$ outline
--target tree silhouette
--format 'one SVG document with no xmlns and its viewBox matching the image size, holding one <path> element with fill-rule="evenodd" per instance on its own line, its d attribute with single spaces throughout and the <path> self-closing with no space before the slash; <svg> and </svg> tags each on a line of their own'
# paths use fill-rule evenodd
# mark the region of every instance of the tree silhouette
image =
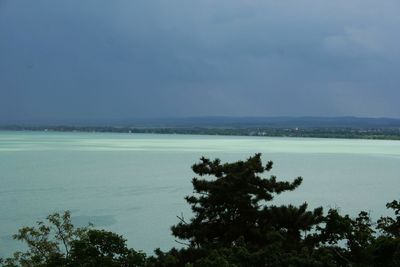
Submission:
<svg viewBox="0 0 400 267">
<path fill-rule="evenodd" d="M 267 204 L 278 194 L 296 189 L 302 183 L 302 178 L 298 177 L 291 182 L 279 181 L 273 174 L 268 178 L 261 177 L 262 174 L 271 170 L 273 164 L 270 160 L 264 167 L 261 160 L 261 154 L 256 154 L 245 161 L 221 164 L 219 159 L 212 160 L 202 157 L 201 162 L 192 166 L 193 172 L 202 177 L 208 177 L 208 179 L 193 178 L 192 182 L 194 190 L 194 195 L 186 197 L 186 201 L 191 205 L 194 217 L 188 221 L 181 217 L 179 223 L 172 227 L 173 234 L 180 239 L 188 240 L 192 247 L 208 247 L 229 246 L 240 241 L 259 248 L 269 244 L 273 237 L 269 234 L 273 231 L 282 238 L 292 239 L 298 242 L 300 241 L 300 231 L 309 230 L 322 220 L 322 208 L 316 209 L 312 212 L 306 210 L 308 204 L 304 204 L 299 207 L 289 206 L 273 206 Z"/>
</svg>

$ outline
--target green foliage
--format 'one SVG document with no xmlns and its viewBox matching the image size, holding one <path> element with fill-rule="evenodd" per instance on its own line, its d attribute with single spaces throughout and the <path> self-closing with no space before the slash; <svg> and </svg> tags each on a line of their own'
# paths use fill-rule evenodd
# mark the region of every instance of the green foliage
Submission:
<svg viewBox="0 0 400 267">
<path fill-rule="evenodd" d="M 261 247 L 268 243 L 268 229 L 274 229 L 282 234 L 294 236 L 299 234 L 299 230 L 307 230 L 320 219 L 321 208 L 314 212 L 305 212 L 306 204 L 299 208 L 291 207 L 269 207 L 266 203 L 273 200 L 274 196 L 286 191 L 292 191 L 301 184 L 302 178 L 298 177 L 292 182 L 280 182 L 274 175 L 267 179 L 259 176 L 263 173 L 270 171 L 272 167 L 272 162 L 268 162 L 265 167 L 261 164 L 261 154 L 257 154 L 246 161 L 240 161 L 233 163 L 221 164 L 218 159 L 211 161 L 203 157 L 200 163 L 193 165 L 192 170 L 200 176 L 213 176 L 217 179 L 211 180 L 194 178 L 192 182 L 194 189 L 195 195 L 186 197 L 186 201 L 190 204 L 195 216 L 188 223 L 181 217 L 181 222 L 171 228 L 173 233 L 177 238 L 189 240 L 191 246 L 202 247 L 214 247 L 224 245 L 230 246 L 241 238 L 255 246 Z M 307 220 L 300 219 L 301 216 L 308 216 Z M 291 215 L 290 222 L 286 219 Z"/>
<path fill-rule="evenodd" d="M 378 221 L 378 229 L 382 231 L 385 234 L 396 238 L 400 238 L 400 202 L 399 202 L 395 200 L 387 204 L 386 207 L 389 209 L 393 209 L 395 213 L 396 217 L 397 218 L 385 217 L 381 217 Z"/>
<path fill-rule="evenodd" d="M 16 252 L 13 258 L 6 260 L 6 266 L 56 266 L 63 263 L 69 256 L 71 245 L 73 241 L 82 237 L 89 229 L 89 227 L 75 229 L 72 224 L 70 218 L 70 212 L 66 211 L 63 215 L 57 213 L 50 215 L 46 218 L 47 223 L 41 221 L 37 222 L 37 227 L 23 227 L 13 237 L 14 239 L 22 241 L 27 245 L 28 249 L 26 252 Z"/>
<path fill-rule="evenodd" d="M 68 266 L 85 266 L 89 267 L 104 266 L 122 266 L 127 267 L 140 266 L 144 266 L 146 257 L 144 253 L 134 251 L 133 249 L 128 249 L 125 243 L 127 241 L 115 233 L 100 230 L 89 230 L 83 237 L 78 240 L 73 241 L 72 246 L 71 253 Z"/>
<path fill-rule="evenodd" d="M 68 210 L 63 214 L 55 213 L 48 216 L 46 222 L 38 221 L 36 227 L 22 227 L 14 237 L 14 239 L 24 242 L 28 248 L 26 252 L 15 252 L 13 258 L 9 258 L 0 262 L 5 267 L 58 267 L 62 266 L 75 267 L 119 266 L 128 267 L 144 266 L 146 257 L 143 253 L 135 251 L 126 247 L 125 240 L 120 236 L 111 232 L 92 229 L 91 225 L 81 228 L 75 228 L 71 222 L 70 217 L 70 212 Z"/>
</svg>

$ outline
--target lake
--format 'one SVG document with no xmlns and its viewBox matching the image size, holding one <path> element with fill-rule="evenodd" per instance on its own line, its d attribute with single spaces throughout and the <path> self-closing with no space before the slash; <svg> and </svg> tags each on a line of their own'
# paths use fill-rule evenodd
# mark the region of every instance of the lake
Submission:
<svg viewBox="0 0 400 267">
<path fill-rule="evenodd" d="M 242 137 L 179 135 L 97 133 L 16 132 L 0 131 L 0 256 L 7 256 L 21 245 L 10 237 L 22 226 L 32 225 L 38 220 L 43 220 L 49 213 L 70 210 L 75 224 L 80 226 L 92 222 L 98 227 L 114 231 L 124 236 L 131 247 L 150 253 L 157 247 L 166 250 L 177 244 L 170 233 L 170 226 L 178 222 L 176 215 L 184 214 L 186 218 L 190 217 L 190 209 L 183 198 L 192 192 L 191 179 L 195 176 L 189 167 L 203 156 L 213 158 L 217 157 L 226 162 L 247 158 L 257 152 L 263 153 L 264 162 L 271 160 L 275 163 L 271 174 L 277 175 L 279 180 L 289 180 L 301 175 L 304 179 L 303 184 L 296 191 L 282 194 L 275 199 L 275 203 L 290 203 L 299 204 L 307 201 L 312 208 L 321 205 L 325 208 L 338 207 L 343 212 L 355 215 L 361 210 L 368 210 L 374 218 L 387 213 L 384 203 L 399 198 L 400 186 L 400 141 L 298 138 Z"/>
</svg>

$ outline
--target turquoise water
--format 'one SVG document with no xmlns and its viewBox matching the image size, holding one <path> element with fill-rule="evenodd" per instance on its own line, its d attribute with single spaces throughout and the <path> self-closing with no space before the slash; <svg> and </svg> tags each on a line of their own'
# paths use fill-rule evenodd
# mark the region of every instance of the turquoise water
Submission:
<svg viewBox="0 0 400 267">
<path fill-rule="evenodd" d="M 190 210 L 183 197 L 192 192 L 190 181 L 194 175 L 189 167 L 203 155 L 210 158 L 219 157 L 223 162 L 247 158 L 257 152 L 263 153 L 263 159 L 275 161 L 272 173 L 283 179 L 292 179 L 301 175 L 304 179 L 302 186 L 294 192 L 283 194 L 276 199 L 276 203 L 290 203 L 299 204 L 306 201 L 313 207 L 321 204 L 324 208 L 338 207 L 344 212 L 356 215 L 360 209 L 370 211 L 374 218 L 386 213 L 385 203 L 400 196 L 400 141 L 293 138 L 239 137 L 166 135 L 94 133 L 14 132 L 0 132 L 0 256 L 8 255 L 21 245 L 10 238 L 23 225 L 32 225 L 38 220 L 43 220 L 50 212 L 71 210 L 76 225 L 83 225 L 90 221 L 99 227 L 111 230 L 123 235 L 131 247 L 151 253 L 154 248 L 168 249 L 176 244 L 169 230 L 170 226 L 178 222 L 176 215 L 182 214 L 190 218 Z"/>
</svg>

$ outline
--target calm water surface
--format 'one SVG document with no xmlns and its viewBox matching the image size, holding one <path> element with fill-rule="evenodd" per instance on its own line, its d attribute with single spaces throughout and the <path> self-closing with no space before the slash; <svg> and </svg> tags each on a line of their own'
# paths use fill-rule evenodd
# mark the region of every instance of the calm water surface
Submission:
<svg viewBox="0 0 400 267">
<path fill-rule="evenodd" d="M 183 197 L 192 192 L 190 180 L 194 175 L 189 167 L 203 155 L 210 158 L 219 157 L 223 162 L 244 159 L 258 152 L 262 152 L 264 161 L 270 160 L 274 161 L 273 173 L 281 179 L 292 179 L 301 175 L 304 179 L 302 186 L 294 192 L 280 195 L 275 202 L 300 204 L 306 201 L 313 207 L 321 205 L 325 208 L 338 207 L 344 212 L 354 215 L 361 209 L 370 211 L 374 218 L 386 213 L 384 203 L 400 197 L 400 141 L 345 140 L 333 139 L 200 136 L 93 133 L 11 132 L 0 132 L 0 256 L 6 256 L 21 246 L 10 238 L 22 225 L 32 225 L 38 220 L 43 220 L 50 212 L 71 210 L 76 225 L 84 225 L 90 221 L 99 227 L 111 230 L 123 235 L 131 247 L 151 253 L 154 248 L 168 249 L 176 244 L 169 230 L 170 226 L 178 222 L 176 215 L 183 214 L 190 218 L 190 210 Z"/>
</svg>

